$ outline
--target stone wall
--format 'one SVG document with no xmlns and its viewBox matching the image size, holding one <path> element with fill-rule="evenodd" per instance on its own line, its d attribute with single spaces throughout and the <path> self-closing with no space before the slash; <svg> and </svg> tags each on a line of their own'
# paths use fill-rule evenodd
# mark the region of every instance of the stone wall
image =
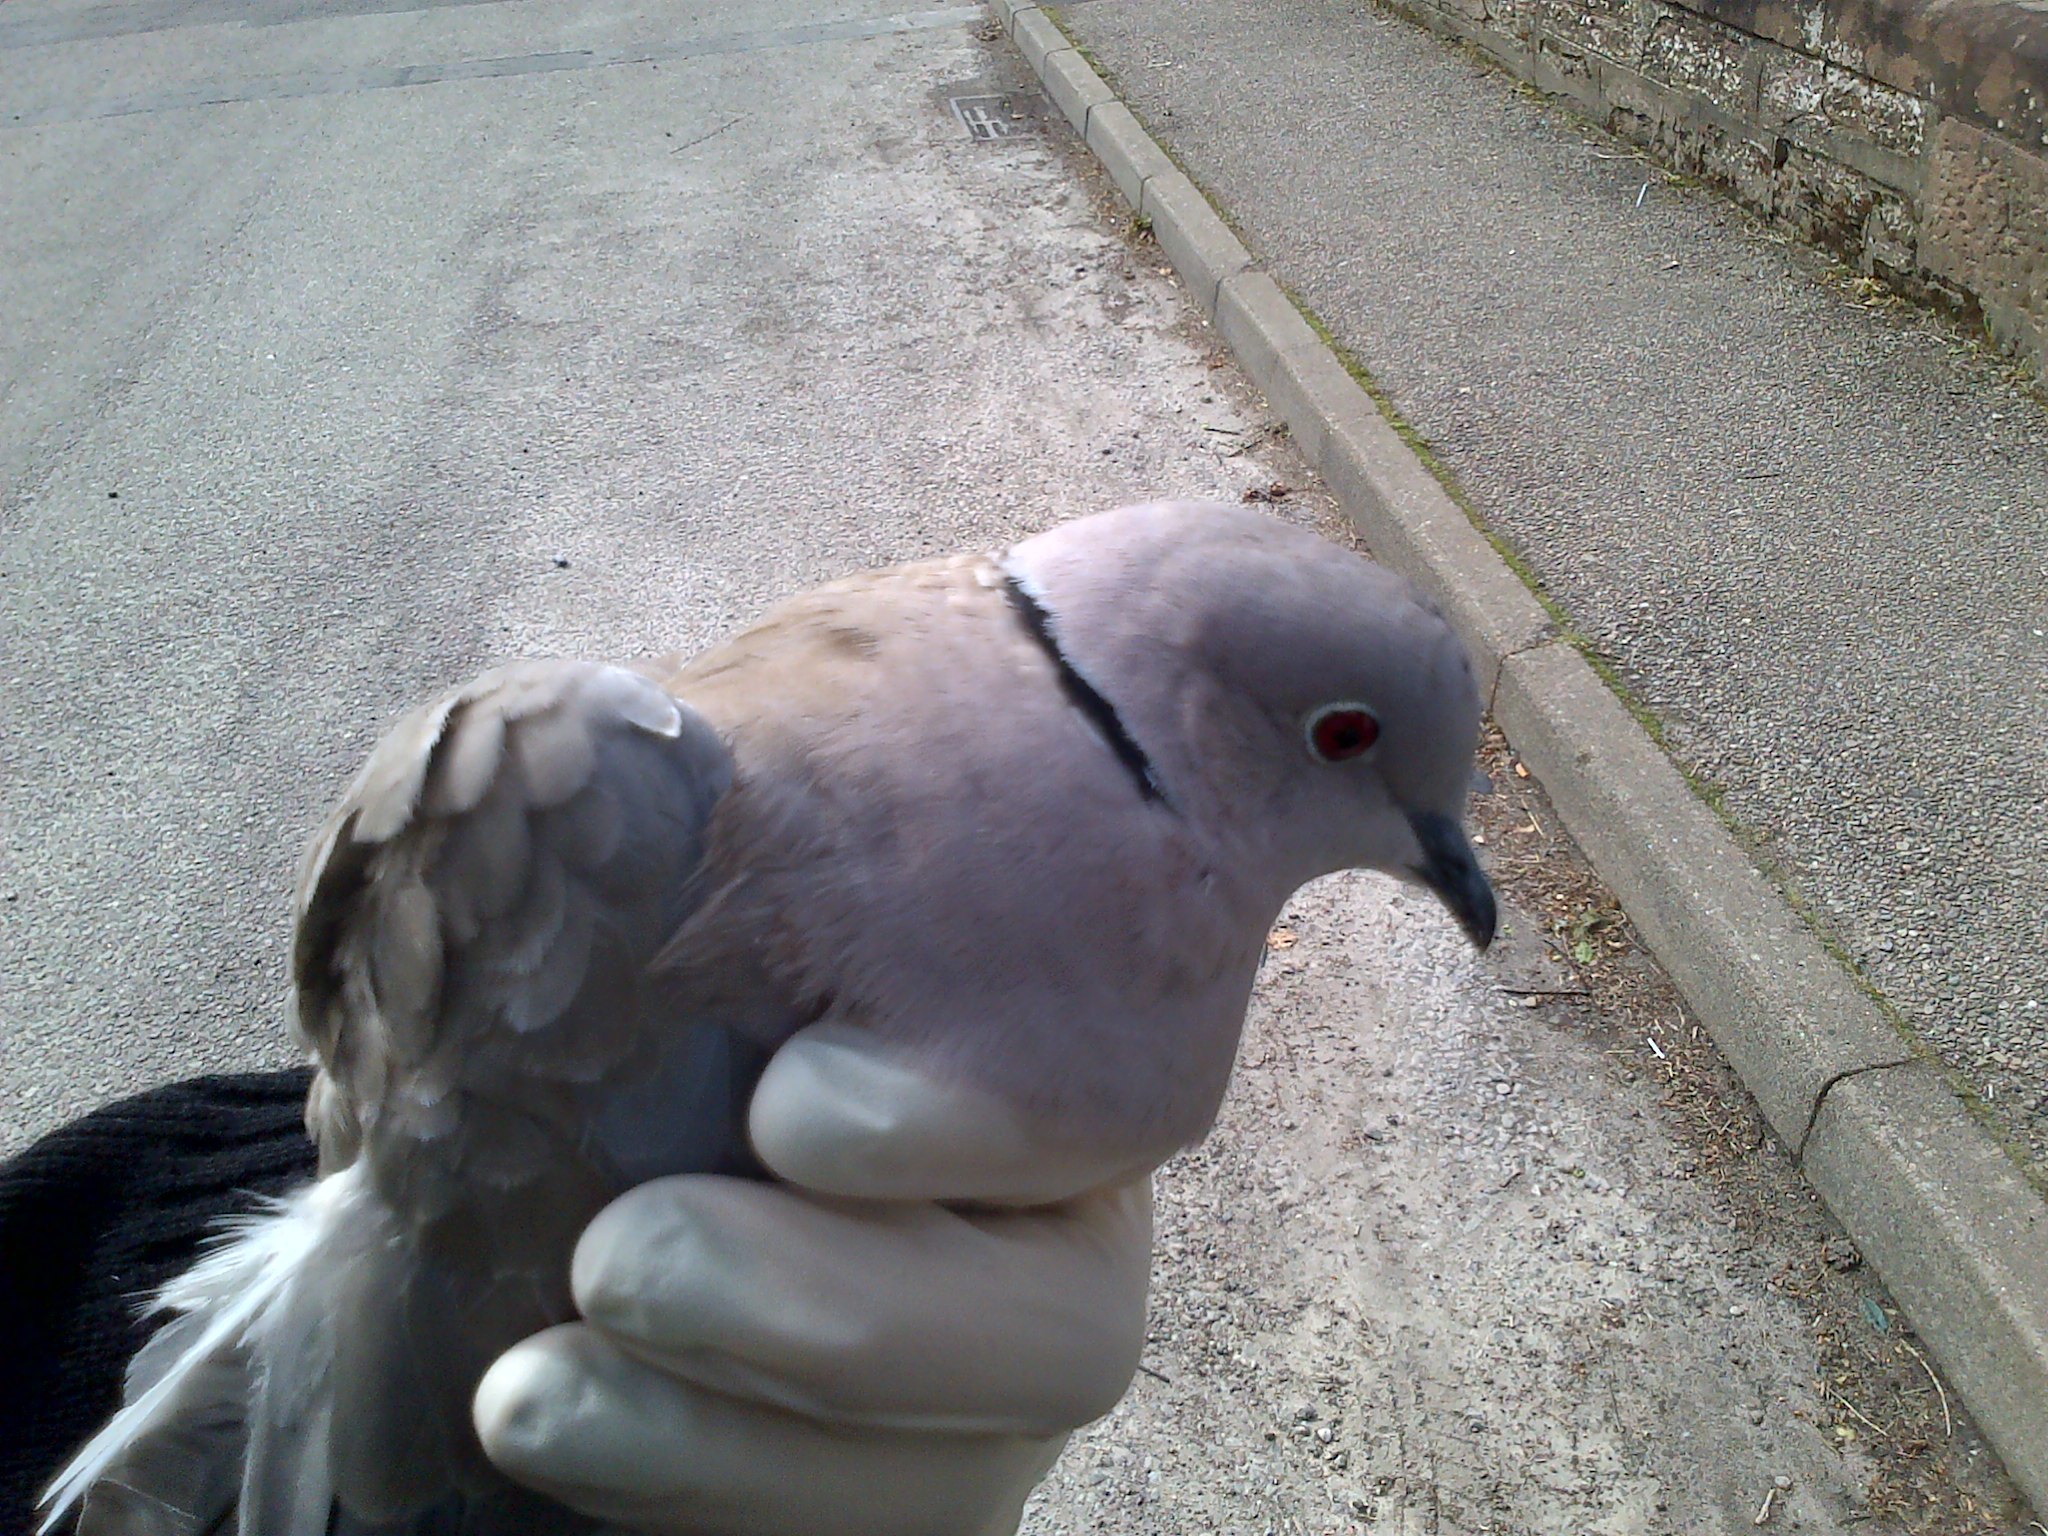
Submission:
<svg viewBox="0 0 2048 1536">
<path fill-rule="evenodd" d="M 1721 185 L 1746 205 L 1917 297 L 1936 297 L 1982 315 L 1995 337 L 2048 379 L 2048 0 L 1408 0 L 1391 2 L 1427 26 L 1464 38 L 1540 88 L 1564 96 L 1621 135 L 1650 146 L 1674 167 Z"/>
</svg>

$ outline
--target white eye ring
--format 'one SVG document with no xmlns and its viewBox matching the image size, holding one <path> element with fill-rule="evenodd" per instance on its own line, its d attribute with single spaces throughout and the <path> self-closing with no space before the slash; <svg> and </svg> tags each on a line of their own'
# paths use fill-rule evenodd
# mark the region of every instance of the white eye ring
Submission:
<svg viewBox="0 0 2048 1536">
<path fill-rule="evenodd" d="M 1370 705 L 1357 701 L 1337 701 L 1315 710 L 1304 722 L 1304 742 L 1311 756 L 1320 762 L 1334 763 L 1359 760 L 1372 752 L 1381 734 L 1380 718 Z"/>
</svg>

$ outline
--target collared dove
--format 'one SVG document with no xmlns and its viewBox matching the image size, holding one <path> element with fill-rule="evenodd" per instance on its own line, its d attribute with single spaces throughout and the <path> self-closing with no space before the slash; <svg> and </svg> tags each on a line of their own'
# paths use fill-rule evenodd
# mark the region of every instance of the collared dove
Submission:
<svg viewBox="0 0 2048 1536">
<path fill-rule="evenodd" d="M 207 1533 L 238 1509 L 242 1536 L 587 1528 L 492 1470 L 472 1427 L 472 1395 L 494 1357 L 573 1313 L 569 1258 L 591 1217 L 625 1189 L 671 1173 L 766 1171 L 842 1195 L 890 1195 L 889 1166 L 845 1167 L 833 1126 L 748 1107 L 761 1080 L 834 1070 L 832 1041 L 858 1038 L 986 1111 L 903 1127 L 903 1137 L 958 1160 L 953 1198 L 1032 1204 L 1145 1173 L 1207 1131 L 1224 1091 L 1266 932 L 1295 888 L 1342 867 L 1379 869 L 1429 886 L 1479 946 L 1491 940 L 1495 904 L 1461 826 L 1481 706 L 1468 660 L 1445 620 L 1397 577 L 1304 531 L 1239 506 L 1163 502 L 1078 519 L 1007 549 L 863 574 L 804 594 L 698 658 L 637 667 L 537 661 L 502 667 L 406 717 L 382 740 L 307 854 L 296 899 L 295 1021 L 319 1068 L 307 1110 L 323 1177 L 241 1228 L 160 1298 L 173 1316 L 130 1365 L 127 1405 L 51 1488 L 51 1523 L 81 1498 L 84 1533 Z"/>
</svg>

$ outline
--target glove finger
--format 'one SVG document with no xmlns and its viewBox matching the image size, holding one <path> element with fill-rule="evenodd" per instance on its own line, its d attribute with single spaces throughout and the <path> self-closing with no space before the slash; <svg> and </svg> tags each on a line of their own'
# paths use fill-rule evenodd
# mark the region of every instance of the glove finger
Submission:
<svg viewBox="0 0 2048 1536">
<path fill-rule="evenodd" d="M 737 1400 L 668 1375 L 629 1355 L 584 1324 L 569 1324 L 526 1340 L 495 1362 L 475 1394 L 474 1418 L 485 1451 L 506 1474 L 592 1517 L 653 1536 L 853 1536 L 1010 1536 L 1029 1493 L 1058 1455 L 1066 1436 L 957 1435 L 830 1427 L 759 1404 Z"/>
<path fill-rule="evenodd" d="M 879 1427 L 1044 1435 L 1062 1432 L 1109 1412 L 1127 1388 L 1143 1348 L 1151 1234 L 1149 1180 L 1029 1211 L 961 1212 L 934 1205 L 842 1201 L 768 1183 L 684 1175 L 640 1185 L 599 1214 L 580 1240 L 572 1270 L 576 1301 L 584 1317 L 624 1348 L 669 1372 L 721 1391 L 824 1419 Z"/>
<path fill-rule="evenodd" d="M 1056 1137 L 1021 1116 L 1005 1101 L 969 1085 L 928 1075 L 859 1028 L 827 1022 L 801 1031 L 776 1051 L 749 1101 L 749 1141 L 762 1161 L 782 1179 L 816 1192 L 868 1199 L 951 1201 L 1028 1206 L 1064 1201 L 1086 1191 L 1143 1177 L 1177 1151 L 1181 1142 L 1168 1137 L 1134 1138 L 1129 1127 L 1108 1127 L 1094 1144 L 1077 1136 L 1078 1126 L 1062 1125 Z"/>
</svg>

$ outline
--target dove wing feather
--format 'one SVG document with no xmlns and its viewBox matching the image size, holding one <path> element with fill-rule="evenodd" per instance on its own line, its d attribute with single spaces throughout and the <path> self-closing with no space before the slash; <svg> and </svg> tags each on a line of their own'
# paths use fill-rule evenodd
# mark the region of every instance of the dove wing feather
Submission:
<svg viewBox="0 0 2048 1536">
<path fill-rule="evenodd" d="M 690 1009 L 691 998 L 653 962 L 704 894 L 709 825 L 733 785 L 732 759 L 712 726 L 646 676 L 619 666 L 530 661 L 497 669 L 404 717 L 380 742 L 307 853 L 295 902 L 295 1023 L 318 1068 L 306 1111 L 324 1175 L 346 1198 L 287 1201 L 216 1254 L 216 1273 L 242 1275 L 262 1244 L 300 1255 L 256 1296 L 238 1282 L 166 1295 L 184 1351 L 151 1350 L 125 1415 L 95 1442 L 97 1466 L 119 1470 L 123 1485 L 88 1499 L 82 1531 L 142 1530 L 122 1510 L 189 1506 L 193 1490 L 237 1486 L 244 1536 L 325 1531 L 333 1502 L 358 1521 L 399 1526 L 449 1520 L 447 1489 L 461 1489 L 460 1527 L 486 1531 L 525 1502 L 483 1459 L 468 1413 L 469 1392 L 492 1358 L 515 1341 L 572 1315 L 568 1255 L 589 1217 L 629 1184 L 664 1172 L 749 1170 L 742 1113 L 766 1050 Z M 75 1497 L 95 1476 L 81 1464 L 58 1485 Z"/>
</svg>

